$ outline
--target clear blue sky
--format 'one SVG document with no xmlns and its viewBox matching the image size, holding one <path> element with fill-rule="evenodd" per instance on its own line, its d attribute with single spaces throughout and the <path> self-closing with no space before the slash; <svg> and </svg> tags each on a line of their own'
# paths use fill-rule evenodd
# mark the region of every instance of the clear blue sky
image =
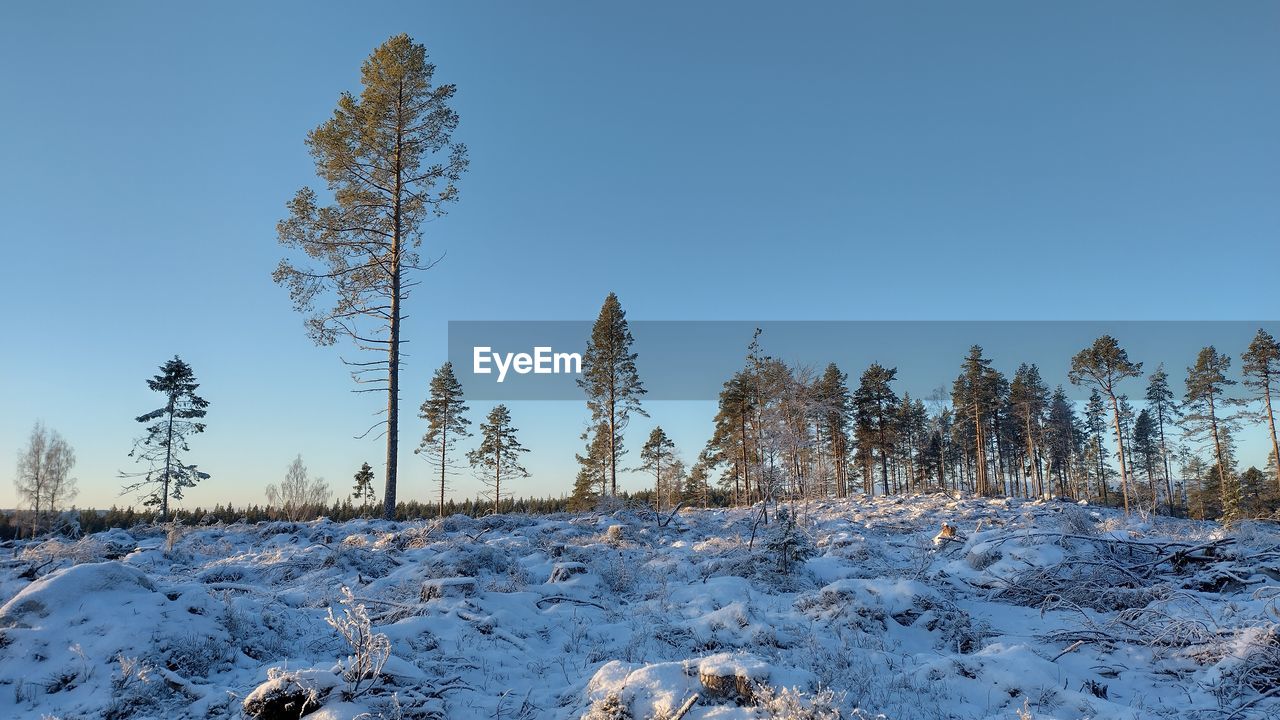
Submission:
<svg viewBox="0 0 1280 720">
<path fill-rule="evenodd" d="M 353 394 L 335 350 L 312 347 L 270 272 L 280 256 L 273 227 L 298 186 L 317 183 L 302 137 L 330 113 L 340 91 L 357 89 L 359 63 L 386 37 L 404 31 L 427 45 L 441 80 L 458 84 L 459 136 L 472 150 L 460 204 L 428 230 L 429 250 L 449 254 L 411 299 L 405 407 L 417 408 L 430 372 L 444 357 L 445 323 L 451 319 L 590 319 L 611 289 L 634 319 L 1246 319 L 1275 314 L 1280 241 L 1280 3 L 1155 2 L 607 3 L 216 3 L 5 3 L 0 8 L 0 299 L 5 325 L 0 352 L 0 469 L 9 465 L 37 417 L 66 435 L 79 452 L 80 505 L 110 505 L 138 425 L 130 419 L 158 404 L 143 382 L 175 352 L 192 363 L 212 404 L 208 432 L 195 440 L 192 458 L 215 474 L 186 504 L 258 501 L 296 453 L 340 489 L 363 460 L 380 463 L 380 444 L 350 439 L 367 425 L 381 400 Z M 516 492 L 542 495 L 567 490 L 586 408 L 576 402 L 513 406 L 536 475 Z M 708 432 L 706 405 L 663 403 L 650 410 L 691 454 Z M 405 412 L 402 497 L 427 497 L 426 465 L 409 453 L 424 427 Z M 0 507 L 13 505 L 12 487 L 0 481 Z M 458 494 L 471 494 L 475 483 L 459 477 Z"/>
</svg>

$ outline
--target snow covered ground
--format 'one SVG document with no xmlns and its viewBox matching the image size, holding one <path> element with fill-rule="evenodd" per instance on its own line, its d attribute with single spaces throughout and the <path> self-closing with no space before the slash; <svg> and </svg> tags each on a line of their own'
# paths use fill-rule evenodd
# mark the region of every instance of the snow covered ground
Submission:
<svg viewBox="0 0 1280 720">
<path fill-rule="evenodd" d="M 684 510 L 668 526 L 641 509 L 546 517 L 502 516 L 412 522 L 352 521 L 115 530 L 80 539 L 19 546 L 0 569 L 0 718 L 224 718 L 253 711 L 261 717 L 364 718 L 677 718 L 890 718 L 1243 718 L 1280 716 L 1280 581 L 1280 531 L 1270 524 L 1246 524 L 1226 534 L 1216 525 L 1160 518 L 1126 520 L 1115 512 L 1060 502 L 1033 503 L 928 496 L 797 504 L 793 519 L 755 528 L 751 510 Z M 956 527 L 955 538 L 935 538 L 943 521 Z M 357 658 L 339 628 L 366 650 Z M 360 636 L 362 614 L 370 616 L 371 634 Z"/>
</svg>

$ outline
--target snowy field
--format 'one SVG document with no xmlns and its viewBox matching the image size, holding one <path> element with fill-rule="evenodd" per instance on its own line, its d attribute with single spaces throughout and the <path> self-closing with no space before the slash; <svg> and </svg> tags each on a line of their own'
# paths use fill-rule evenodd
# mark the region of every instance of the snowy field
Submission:
<svg viewBox="0 0 1280 720">
<path fill-rule="evenodd" d="M 0 717 L 71 718 L 355 718 L 862 718 L 1259 718 L 1280 716 L 1280 581 L 1280 529 L 1250 522 L 1227 534 L 1213 524 L 1134 517 L 1062 502 L 1032 503 L 930 496 L 796 505 L 794 526 L 776 519 L 754 531 L 749 510 L 685 510 L 670 521 L 636 509 L 582 515 L 465 517 L 405 523 L 362 521 L 113 530 L 72 542 L 51 541 L 7 550 L 0 576 Z M 944 521 L 956 528 L 955 538 L 936 538 Z"/>
</svg>

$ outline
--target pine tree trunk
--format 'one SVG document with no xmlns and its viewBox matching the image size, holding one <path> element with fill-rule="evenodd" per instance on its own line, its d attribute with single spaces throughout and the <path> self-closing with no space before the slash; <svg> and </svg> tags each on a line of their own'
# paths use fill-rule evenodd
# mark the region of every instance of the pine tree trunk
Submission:
<svg viewBox="0 0 1280 720">
<path fill-rule="evenodd" d="M 1273 413 L 1269 376 L 1265 380 L 1263 387 L 1263 393 L 1272 446 L 1272 452 L 1276 462 L 1276 478 L 1278 486 L 1280 486 L 1280 444 L 1277 440 L 1277 433 L 1274 412 Z"/>
<path fill-rule="evenodd" d="M 442 425 L 441 440 L 440 465 L 439 511 L 438 516 L 442 518 L 444 517 L 446 474 L 447 445 L 448 411 L 446 410 L 444 421 Z"/>
<path fill-rule="evenodd" d="M 1235 507 L 1234 499 L 1229 493 L 1225 469 L 1224 454 L 1222 448 L 1214 404 L 1211 395 L 1208 400 L 1209 418 L 1214 445 L 1219 477 L 1223 519 L 1234 521 Z"/>
<path fill-rule="evenodd" d="M 161 510 L 161 522 L 168 521 L 168 500 L 172 461 L 173 426 L 175 407 L 175 398 L 171 396 L 167 407 L 168 413 L 167 426 L 166 457 L 162 487 Z"/>
<path fill-rule="evenodd" d="M 400 305 L 402 292 L 400 263 L 403 237 L 403 220 L 402 201 L 404 193 L 402 159 L 404 128 L 402 123 L 398 123 L 394 159 L 395 178 L 393 192 L 393 218 L 390 273 L 391 277 L 389 342 L 388 349 L 388 383 L 386 461 L 386 475 L 384 495 L 384 519 L 395 520 L 398 467 L 398 399 L 399 379 Z M 400 103 L 403 108 L 403 88 L 400 88 Z"/>
<path fill-rule="evenodd" d="M 1168 451 L 1165 437 L 1163 408 L 1158 412 L 1159 432 L 1161 447 L 1161 454 L 1164 470 L 1167 499 L 1168 504 L 1167 509 L 1170 516 L 1175 515 L 1174 506 L 1174 497 L 1171 479 L 1171 471 L 1168 456 Z"/>
<path fill-rule="evenodd" d="M 1121 477 L 1121 485 L 1124 509 L 1126 516 L 1130 513 L 1127 479 L 1127 468 L 1123 436 L 1121 428 L 1118 401 L 1114 393 L 1108 392 L 1113 408 L 1113 422 L 1115 430 Z"/>
</svg>

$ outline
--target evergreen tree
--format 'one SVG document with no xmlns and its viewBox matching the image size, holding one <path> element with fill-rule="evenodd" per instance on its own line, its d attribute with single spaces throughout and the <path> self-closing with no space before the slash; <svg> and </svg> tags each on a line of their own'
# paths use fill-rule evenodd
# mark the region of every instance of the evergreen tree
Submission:
<svg viewBox="0 0 1280 720">
<path fill-rule="evenodd" d="M 581 363 L 582 376 L 577 382 L 587 393 L 593 424 L 604 423 L 610 428 L 606 436 L 610 440 L 609 461 L 610 493 L 617 495 L 617 465 L 621 450 L 621 435 L 628 423 L 632 412 L 647 417 L 640 405 L 640 397 L 646 392 L 636 370 L 635 361 L 638 355 L 631 350 L 633 338 L 616 294 L 611 292 L 607 297 L 592 330 L 592 334 Z"/>
<path fill-rule="evenodd" d="M 280 244 L 303 252 L 319 266 L 281 261 L 272 278 L 288 288 L 295 309 L 309 314 L 306 324 L 309 336 L 319 345 L 333 345 L 341 336 L 352 340 L 357 348 L 382 354 L 384 359 L 349 363 L 355 381 L 371 385 L 361 391 L 386 393 L 386 459 L 383 517 L 394 520 L 396 501 L 401 326 L 405 301 L 414 283 L 408 273 L 431 266 L 419 259 L 423 223 L 430 217 L 444 215 L 446 205 L 458 198 L 456 183 L 467 166 L 466 147 L 451 140 L 459 118 L 450 106 L 456 86 L 432 84 L 435 67 L 427 61 L 426 49 L 404 34 L 392 37 L 376 49 L 361 67 L 361 95 L 342 94 L 332 117 L 309 133 L 306 140 L 318 173 L 332 193 L 333 205 L 322 205 L 313 190 L 303 187 L 288 204 L 289 217 L 277 225 Z M 332 307 L 317 310 L 315 304 L 332 300 Z"/>
<path fill-rule="evenodd" d="M 1140 376 L 1142 362 L 1131 362 L 1126 352 L 1111 335 L 1103 335 L 1090 346 L 1076 354 L 1072 359 L 1069 378 L 1074 385 L 1086 384 L 1095 387 L 1110 399 L 1117 445 L 1117 455 L 1120 467 L 1121 487 L 1125 513 L 1130 513 L 1128 475 L 1119 401 L 1116 390 L 1118 383 L 1127 378 Z"/>
<path fill-rule="evenodd" d="M 421 405 L 419 417 L 428 420 L 428 429 L 415 453 L 424 455 L 439 471 L 439 516 L 444 517 L 447 475 L 451 466 L 450 455 L 458 440 L 471 434 L 467 428 L 471 423 L 464 415 L 469 409 L 463 399 L 462 387 L 454 374 L 451 362 L 447 361 L 436 372 L 431 380 L 429 396 Z"/>
<path fill-rule="evenodd" d="M 608 494 L 610 447 L 618 447 L 618 442 L 610 442 L 608 424 L 602 422 L 583 434 L 582 439 L 587 441 L 585 454 L 574 454 L 579 466 L 571 499 L 578 510 L 584 510 L 595 505 L 596 499 Z"/>
<path fill-rule="evenodd" d="M 1105 441 L 1106 427 L 1106 409 L 1101 393 L 1095 387 L 1091 392 L 1089 401 L 1086 406 L 1085 419 L 1085 436 L 1089 443 L 1096 466 L 1097 477 L 1102 500 L 1104 505 L 1109 505 L 1109 485 L 1108 478 L 1112 474 L 1103 447 Z"/>
<path fill-rule="evenodd" d="M 698 502 L 704 510 L 709 506 L 710 498 L 709 473 L 708 466 L 705 457 L 700 457 L 691 469 L 686 481 L 682 496 L 682 500 L 690 502 Z"/>
<path fill-rule="evenodd" d="M 138 462 L 148 464 L 148 469 L 141 472 L 119 474 L 122 478 L 136 480 L 125 485 L 121 493 L 141 492 L 146 506 L 159 506 L 161 522 L 169 520 L 169 500 L 181 500 L 183 490 L 210 476 L 193 465 L 183 464 L 182 454 L 190 450 L 188 442 L 190 436 L 204 432 L 207 425 L 199 420 L 206 416 L 209 403 L 195 393 L 199 385 L 190 366 L 176 356 L 160 367 L 161 372 L 146 382 L 150 390 L 160 393 L 166 399 L 163 406 L 135 418 L 138 423 L 150 423 L 129 454 Z"/>
<path fill-rule="evenodd" d="M 493 513 L 498 513 L 502 494 L 502 481 L 513 477 L 529 477 L 529 473 L 520 463 L 520 454 L 529 451 L 520 444 L 516 436 L 518 429 L 512 426 L 510 413 L 506 405 L 500 404 L 492 409 L 484 423 L 480 427 L 481 440 L 479 446 L 466 454 L 471 466 L 478 471 L 483 482 L 493 489 Z"/>
<path fill-rule="evenodd" d="M 354 476 L 355 484 L 351 498 L 360 503 L 362 508 L 373 502 L 375 498 L 373 483 L 375 477 L 372 469 L 369 463 L 364 462 L 361 467 Z"/>
<path fill-rule="evenodd" d="M 1168 375 L 1161 364 L 1150 377 L 1145 396 L 1149 409 L 1153 412 L 1159 443 L 1168 504 L 1168 513 L 1173 514 L 1177 505 L 1173 491 L 1169 444 L 1166 438 L 1166 426 L 1181 416 L 1181 410 L 1168 383 Z"/>
<path fill-rule="evenodd" d="M 1078 432 L 1076 414 L 1063 388 L 1060 384 L 1055 390 L 1049 403 L 1048 414 L 1045 429 L 1045 443 L 1051 471 L 1058 479 L 1058 493 L 1062 496 L 1068 496 L 1068 475 L 1070 471 L 1072 456 L 1075 451 Z"/>
<path fill-rule="evenodd" d="M 711 466 L 728 465 L 727 474 L 733 479 L 732 492 L 733 504 L 750 503 L 750 485 L 753 451 L 748 428 L 755 411 L 749 387 L 752 383 L 746 371 L 740 371 L 725 382 L 719 396 L 718 412 L 714 420 L 714 432 L 704 452 Z"/>
<path fill-rule="evenodd" d="M 1133 427 L 1132 436 L 1133 462 L 1135 473 L 1141 472 L 1146 475 L 1152 508 L 1158 508 L 1158 496 L 1155 478 L 1162 466 L 1158 429 L 1154 417 L 1148 409 L 1143 409 L 1137 414 Z"/>
<path fill-rule="evenodd" d="M 1232 467 L 1230 433 L 1235 417 L 1223 413 L 1225 409 L 1240 402 L 1228 397 L 1225 393 L 1226 388 L 1237 383 L 1226 376 L 1231 360 L 1229 356 L 1218 353 L 1213 346 L 1205 346 L 1198 355 L 1195 365 L 1188 369 L 1184 404 L 1188 411 L 1184 419 L 1189 435 L 1210 439 L 1214 451 L 1215 469 L 1218 479 L 1223 522 L 1229 524 L 1239 519 L 1238 484 Z"/>
<path fill-rule="evenodd" d="M 1240 474 L 1240 488 L 1241 508 L 1249 517 L 1263 517 L 1269 512 L 1273 494 L 1266 474 L 1256 467 L 1251 466 Z"/>
<path fill-rule="evenodd" d="M 1040 446 L 1043 442 L 1043 424 L 1049 401 L 1048 388 L 1042 380 L 1037 365 L 1022 363 L 1016 372 L 1010 387 L 1010 405 L 1026 446 L 1027 458 L 1033 469 L 1037 496 L 1043 497 L 1045 492 L 1041 465 Z"/>
<path fill-rule="evenodd" d="M 974 458 L 974 477 L 973 490 L 980 495 L 990 495 L 993 489 L 988 474 L 986 451 L 988 439 L 988 429 L 995 421 L 999 405 L 999 391 L 998 374 L 992 369 L 990 360 L 984 357 L 982 347 L 973 345 L 963 363 L 961 375 L 953 382 L 952 403 L 957 416 L 957 425 L 966 425 L 965 431 L 973 430 L 968 439 L 972 446 Z"/>
<path fill-rule="evenodd" d="M 668 484 L 671 479 L 676 451 L 676 446 L 660 426 L 654 428 L 640 452 L 641 464 L 637 469 L 652 474 L 655 479 L 655 509 L 661 510 L 663 501 L 673 494 Z M 677 494 L 681 488 L 675 487 Z"/>
<path fill-rule="evenodd" d="M 866 464 L 869 473 L 872 453 L 878 454 L 881 462 L 882 491 L 886 495 L 890 494 L 888 464 L 896 438 L 896 426 L 898 398 L 889 385 L 896 377 L 896 369 L 886 368 L 874 362 L 861 376 L 859 387 L 854 391 L 853 398 L 857 442 L 861 451 L 865 452 Z"/>
<path fill-rule="evenodd" d="M 1280 390 L 1280 345 L 1272 335 L 1260 328 L 1243 356 L 1242 372 L 1244 377 L 1244 385 L 1254 391 L 1256 398 L 1262 401 L 1262 416 L 1267 420 L 1271 443 L 1271 453 L 1280 457 L 1280 442 L 1278 442 L 1273 401 Z M 1280 491 L 1280 468 L 1276 468 L 1275 475 L 1278 493 Z"/>
<path fill-rule="evenodd" d="M 838 497 L 846 497 L 848 490 L 848 431 L 852 412 L 851 399 L 847 385 L 847 375 L 839 370 L 835 363 L 830 363 L 814 387 L 814 399 L 817 418 L 823 445 L 832 467 L 835 490 Z"/>
</svg>

